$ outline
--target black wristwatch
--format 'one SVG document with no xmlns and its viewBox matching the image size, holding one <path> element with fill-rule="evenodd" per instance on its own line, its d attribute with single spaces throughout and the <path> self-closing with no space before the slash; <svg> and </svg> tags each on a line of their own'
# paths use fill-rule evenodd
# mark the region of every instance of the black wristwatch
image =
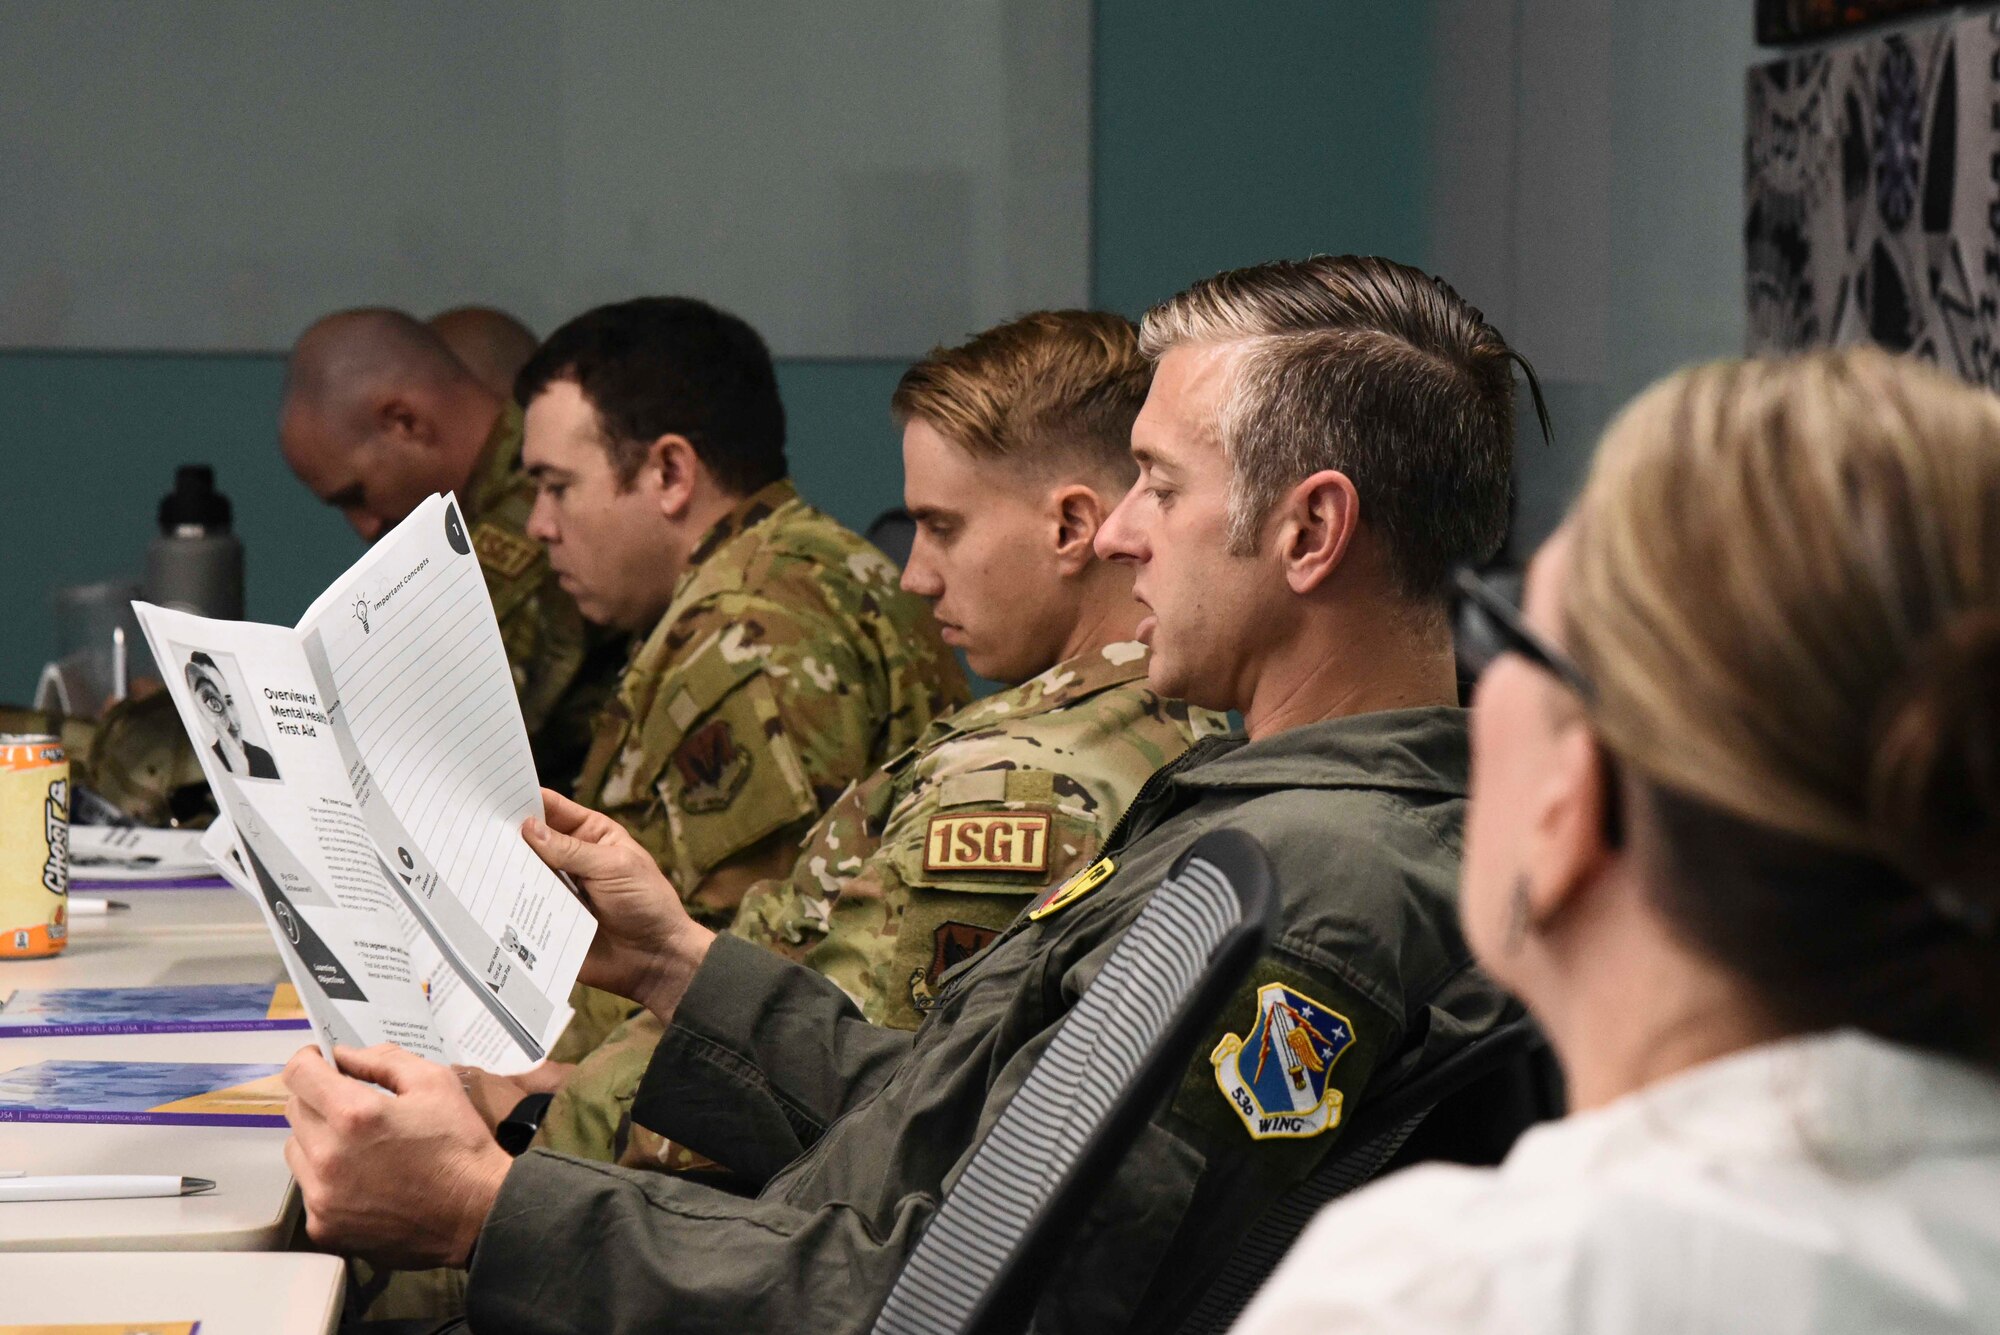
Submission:
<svg viewBox="0 0 2000 1335">
<path fill-rule="evenodd" d="M 530 1145 L 553 1098 L 552 1093 L 536 1093 L 524 1097 L 496 1127 L 495 1138 L 498 1144 L 511 1155 L 518 1157 Z"/>
</svg>

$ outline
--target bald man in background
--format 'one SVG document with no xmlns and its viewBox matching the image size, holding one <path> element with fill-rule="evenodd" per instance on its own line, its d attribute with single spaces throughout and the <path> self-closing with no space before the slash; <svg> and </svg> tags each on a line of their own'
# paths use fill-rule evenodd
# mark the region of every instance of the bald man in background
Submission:
<svg viewBox="0 0 2000 1335">
<path fill-rule="evenodd" d="M 512 401 L 514 378 L 539 345 L 540 340 L 516 318 L 493 307 L 470 305 L 451 308 L 433 315 L 425 322 L 480 382 L 503 401 Z"/>
<path fill-rule="evenodd" d="M 504 390 L 496 390 L 465 358 L 484 363 L 486 376 L 497 374 L 514 346 L 533 335 L 497 311 L 470 308 L 446 312 L 428 325 L 391 308 L 366 308 L 330 314 L 304 331 L 289 357 L 279 423 L 280 444 L 287 465 L 311 491 L 339 510 L 363 540 L 373 542 L 434 492 L 455 491 L 463 506 L 509 658 L 541 781 L 567 791 L 589 747 L 591 722 L 616 685 L 627 648 L 624 636 L 589 625 L 559 586 L 541 547 L 523 533 L 535 490 L 521 470 L 522 416 Z"/>
</svg>

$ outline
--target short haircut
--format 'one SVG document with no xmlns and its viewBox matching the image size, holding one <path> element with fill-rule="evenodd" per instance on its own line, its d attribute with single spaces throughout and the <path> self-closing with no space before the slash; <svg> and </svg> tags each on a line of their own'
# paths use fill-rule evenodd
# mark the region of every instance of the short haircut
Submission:
<svg viewBox="0 0 2000 1335">
<path fill-rule="evenodd" d="M 692 297 L 646 297 L 595 308 L 561 326 L 540 347 L 515 378 L 515 400 L 524 408 L 556 381 L 574 382 L 598 414 L 613 467 L 622 485 L 636 477 L 651 444 L 665 434 L 687 437 L 700 461 L 728 493 L 743 496 L 786 476 L 785 419 L 771 356 L 758 332 L 741 319 Z"/>
<path fill-rule="evenodd" d="M 371 396 L 420 386 L 439 391 L 453 391 L 480 385 L 476 377 L 432 328 L 398 309 L 376 307 L 345 310 L 322 317 L 301 334 L 288 357 L 281 402 L 281 416 L 302 411 L 338 422 L 350 430 L 363 429 Z"/>
<path fill-rule="evenodd" d="M 1038 311 L 993 327 L 956 346 L 936 348 L 903 374 L 890 403 L 898 427 L 920 418 L 968 453 L 1037 471 L 1077 466 L 1130 483 L 1136 471 L 1130 452 L 1131 428 L 1150 386 L 1151 365 L 1139 350 L 1136 326 L 1122 316 L 1091 310 Z"/>
<path fill-rule="evenodd" d="M 183 673 L 191 687 L 199 677 L 212 676 L 220 680 L 220 672 L 211 655 L 204 651 L 197 651 L 190 654 Z"/>
<path fill-rule="evenodd" d="M 1259 265 L 1212 276 L 1149 311 L 1142 322 L 1141 348 L 1154 359 L 1181 345 L 1243 345 L 1217 425 L 1222 446 L 1231 463 L 1229 548 L 1240 555 L 1252 550 L 1273 507 L 1288 489 L 1319 470 L 1335 469 L 1349 476 L 1359 494 L 1362 523 L 1380 536 L 1399 590 L 1412 600 L 1440 601 L 1454 566 L 1489 559 L 1505 538 L 1511 505 L 1514 423 L 1512 349 L 1480 313 L 1439 278 L 1378 257 L 1325 256 Z"/>
</svg>

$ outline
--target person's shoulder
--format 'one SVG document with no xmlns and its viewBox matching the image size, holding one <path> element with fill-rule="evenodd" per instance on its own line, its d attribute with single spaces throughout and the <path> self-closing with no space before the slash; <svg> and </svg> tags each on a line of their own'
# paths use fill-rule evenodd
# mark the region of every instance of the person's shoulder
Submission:
<svg viewBox="0 0 2000 1335">
<path fill-rule="evenodd" d="M 1464 800 L 1447 794 L 1425 799 L 1382 789 L 1302 786 L 1268 789 L 1244 794 L 1222 820 L 1260 840 L 1280 875 L 1311 881 L 1336 876 L 1349 887 L 1348 900 L 1372 887 L 1399 898 L 1412 885 L 1454 894 L 1462 848 Z"/>
<path fill-rule="evenodd" d="M 1412 1331 L 1461 1333 L 1465 1335 L 1532 1330 L 1542 1335 L 1588 1329 L 1587 1313 L 1577 1311 L 1568 1288 L 1585 1219 L 1576 1199 L 1520 1187 L 1502 1171 L 1426 1164 L 1389 1176 L 1333 1204 L 1309 1225 L 1235 1329 L 1262 1335 L 1305 1329 L 1339 1329 L 1374 1335 Z"/>
<path fill-rule="evenodd" d="M 928 613 L 923 601 L 901 590 L 901 571 L 885 554 L 837 520 L 796 498 L 780 507 L 759 528 L 759 542 L 744 553 L 750 583 L 771 591 L 783 589 L 787 598 L 805 596 L 842 615 L 875 615 L 898 621 Z"/>
</svg>

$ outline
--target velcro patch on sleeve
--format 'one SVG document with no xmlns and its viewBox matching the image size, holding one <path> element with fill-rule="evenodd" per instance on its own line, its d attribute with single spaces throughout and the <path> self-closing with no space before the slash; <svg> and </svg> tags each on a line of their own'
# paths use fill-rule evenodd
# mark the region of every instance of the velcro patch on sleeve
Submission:
<svg viewBox="0 0 2000 1335">
<path fill-rule="evenodd" d="M 1356 1039 L 1353 1023 L 1344 1015 L 1283 983 L 1269 983 L 1258 989 L 1256 1021 L 1247 1035 L 1226 1034 L 1210 1055 L 1218 1088 L 1253 1139 L 1308 1138 L 1340 1126 L 1345 1096 L 1332 1082 L 1333 1067 Z"/>
<path fill-rule="evenodd" d="M 926 838 L 924 866 L 925 872 L 980 871 L 1015 873 L 1045 873 L 1048 868 L 1051 819 L 1047 813 L 992 813 L 977 815 L 935 816 L 930 820 Z"/>
<path fill-rule="evenodd" d="M 474 526 L 472 543 L 480 564 L 504 579 L 515 579 L 527 571 L 541 554 L 540 544 L 491 523 L 483 522 Z"/>
</svg>

